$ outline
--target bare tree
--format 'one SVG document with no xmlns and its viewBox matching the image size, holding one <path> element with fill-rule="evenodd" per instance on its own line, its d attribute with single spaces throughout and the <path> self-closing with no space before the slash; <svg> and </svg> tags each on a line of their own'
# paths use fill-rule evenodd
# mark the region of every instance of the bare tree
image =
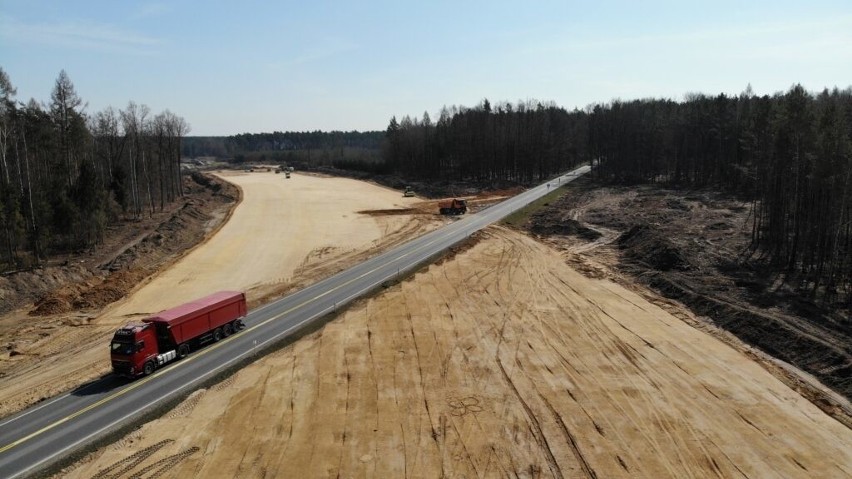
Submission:
<svg viewBox="0 0 852 479">
<path fill-rule="evenodd" d="M 73 184 L 73 179 L 76 172 L 76 160 L 72 145 L 72 134 L 77 122 L 81 120 L 80 114 L 77 110 L 83 103 L 82 99 L 78 96 L 73 84 L 65 71 L 61 70 L 55 84 L 51 97 L 50 111 L 58 133 L 60 150 L 64 163 L 67 182 L 69 189 Z"/>
<path fill-rule="evenodd" d="M 181 144 L 182 138 L 186 136 L 191 131 L 191 127 L 182 116 L 175 116 L 173 123 L 173 134 L 176 144 L 176 157 L 174 162 L 172 163 L 176 170 L 174 177 L 178 186 L 178 193 L 180 196 L 184 196 L 183 183 L 181 177 L 182 172 L 180 167 L 181 157 Z"/>
<path fill-rule="evenodd" d="M 126 109 L 120 112 L 123 127 L 126 139 L 129 143 L 129 169 L 130 188 L 133 210 L 133 214 L 137 217 L 141 215 L 143 201 L 140 191 L 140 169 L 142 168 L 143 146 L 144 141 L 143 137 L 146 120 L 149 113 L 149 108 L 144 105 L 138 105 L 134 102 L 130 101 Z"/>
<path fill-rule="evenodd" d="M 9 138 L 12 133 L 15 109 L 14 102 L 14 98 L 17 92 L 5 71 L 0 66 L 0 159 L 2 159 L 0 166 L 3 170 L 2 175 L 5 184 L 10 184 L 10 174 L 8 169 L 7 154 Z"/>
</svg>

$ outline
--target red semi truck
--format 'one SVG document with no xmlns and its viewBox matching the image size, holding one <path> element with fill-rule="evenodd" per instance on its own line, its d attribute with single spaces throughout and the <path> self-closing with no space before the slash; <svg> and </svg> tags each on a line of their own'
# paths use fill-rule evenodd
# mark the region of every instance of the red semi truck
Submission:
<svg viewBox="0 0 852 479">
<path fill-rule="evenodd" d="M 175 359 L 184 357 L 193 350 L 207 343 L 217 341 L 239 330 L 242 326 L 241 320 L 247 313 L 245 294 L 241 292 L 222 291 L 159 313 L 140 322 L 132 322 L 116 331 L 110 346 L 112 367 L 114 373 L 125 376 L 134 377 L 151 374 L 159 367 Z"/>
</svg>

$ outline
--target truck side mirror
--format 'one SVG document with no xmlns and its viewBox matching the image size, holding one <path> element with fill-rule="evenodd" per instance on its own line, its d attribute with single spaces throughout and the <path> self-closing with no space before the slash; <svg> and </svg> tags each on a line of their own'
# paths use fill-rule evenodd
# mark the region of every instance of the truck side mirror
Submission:
<svg viewBox="0 0 852 479">
<path fill-rule="evenodd" d="M 137 352 L 143 350 L 144 348 L 144 341 L 141 341 L 136 344 L 136 350 Z"/>
</svg>

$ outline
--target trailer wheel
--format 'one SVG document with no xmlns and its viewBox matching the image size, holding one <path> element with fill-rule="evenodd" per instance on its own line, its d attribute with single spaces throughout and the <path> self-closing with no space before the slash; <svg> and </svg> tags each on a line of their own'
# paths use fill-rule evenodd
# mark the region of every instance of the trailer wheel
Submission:
<svg viewBox="0 0 852 479">
<path fill-rule="evenodd" d="M 230 336 L 233 332 L 233 328 L 231 323 L 227 323 L 222 327 L 223 332 L 223 336 L 226 337 Z"/>
<path fill-rule="evenodd" d="M 143 371 L 144 375 L 147 376 L 151 375 L 154 371 L 155 370 L 155 366 L 153 362 L 149 361 L 145 363 Z"/>
<path fill-rule="evenodd" d="M 221 328 L 216 328 L 213 333 L 213 338 L 214 342 L 217 342 L 221 340 L 222 338 L 222 332 Z"/>
<path fill-rule="evenodd" d="M 178 357 L 182 359 L 183 358 L 190 354 L 190 348 L 188 344 L 184 343 L 179 346 L 178 349 L 177 354 L 178 352 Z"/>
</svg>

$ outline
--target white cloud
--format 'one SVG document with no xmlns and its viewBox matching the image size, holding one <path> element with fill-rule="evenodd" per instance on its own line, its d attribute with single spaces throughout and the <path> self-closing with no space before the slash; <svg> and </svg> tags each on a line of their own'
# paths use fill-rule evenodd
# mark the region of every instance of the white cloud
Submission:
<svg viewBox="0 0 852 479">
<path fill-rule="evenodd" d="M 164 3 L 155 2 L 153 3 L 147 3 L 139 6 L 132 17 L 137 19 L 141 19 L 161 16 L 172 11 L 171 6 Z"/>
<path fill-rule="evenodd" d="M 124 30 L 108 24 L 100 24 L 88 21 L 72 21 L 60 23 L 26 23 L 10 17 L 0 17 L 0 37 L 4 38 L 11 43 L 39 44 L 68 49 L 83 50 L 109 51 L 141 55 L 149 55 L 156 52 L 156 47 L 162 43 L 159 39 Z"/>
</svg>

